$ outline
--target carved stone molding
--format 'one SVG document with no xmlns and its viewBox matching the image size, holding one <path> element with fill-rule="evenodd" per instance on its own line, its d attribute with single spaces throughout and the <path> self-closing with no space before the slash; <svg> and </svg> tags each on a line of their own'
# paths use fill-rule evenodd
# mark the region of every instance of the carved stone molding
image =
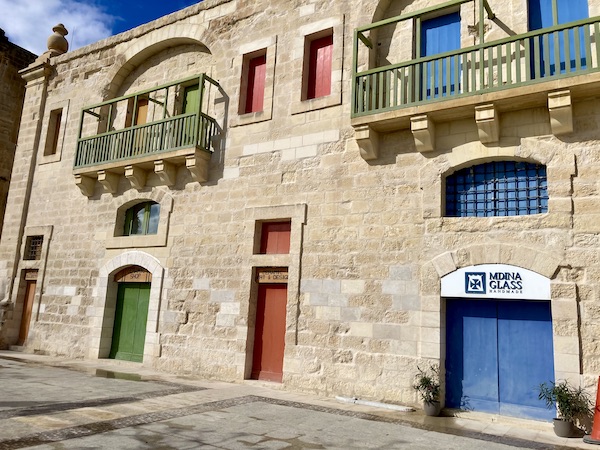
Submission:
<svg viewBox="0 0 600 450">
<path fill-rule="evenodd" d="M 186 167 L 190 172 L 194 180 L 198 182 L 204 182 L 208 181 L 208 172 L 210 157 L 210 153 L 201 150 L 197 150 L 194 155 L 186 156 Z"/>
<path fill-rule="evenodd" d="M 573 120 L 571 94 L 569 89 L 548 93 L 548 106 L 550 117 L 550 123 L 553 134 L 557 136 L 573 132 Z"/>
<path fill-rule="evenodd" d="M 139 167 L 132 165 L 124 167 L 125 173 L 125 177 L 129 180 L 131 184 L 135 189 L 140 190 L 144 188 L 146 183 L 147 176 L 147 172 Z"/>
<path fill-rule="evenodd" d="M 174 165 L 163 160 L 158 160 L 154 162 L 154 170 L 161 180 L 165 185 L 170 186 L 174 185 L 176 181 L 177 168 Z"/>
<path fill-rule="evenodd" d="M 500 127 L 499 115 L 494 105 L 490 103 L 491 104 L 480 105 L 475 107 L 475 118 L 480 141 L 485 144 L 499 141 Z"/>
<path fill-rule="evenodd" d="M 361 157 L 366 160 L 370 160 L 377 159 L 379 155 L 379 134 L 367 125 L 362 125 L 355 128 L 355 138 L 360 150 Z"/>
<path fill-rule="evenodd" d="M 428 115 L 424 114 L 425 115 L 414 116 L 410 118 L 411 130 L 415 143 L 416 149 L 420 152 L 428 152 L 434 150 L 435 146 L 435 125 Z"/>
<path fill-rule="evenodd" d="M 119 181 L 120 176 L 117 174 L 103 170 L 97 172 L 98 177 L 98 181 L 104 186 L 105 191 L 113 194 L 117 192 Z"/>
<path fill-rule="evenodd" d="M 75 182 L 81 191 L 84 196 L 90 197 L 94 195 L 96 179 L 90 177 L 79 175 L 75 175 Z"/>
</svg>

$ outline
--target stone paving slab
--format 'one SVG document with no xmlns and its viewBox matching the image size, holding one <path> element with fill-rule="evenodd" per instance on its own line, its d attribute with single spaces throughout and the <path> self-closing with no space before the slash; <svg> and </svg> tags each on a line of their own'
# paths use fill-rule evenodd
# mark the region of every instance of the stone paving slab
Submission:
<svg viewBox="0 0 600 450">
<path fill-rule="evenodd" d="M 463 450 L 524 448 L 558 450 L 567 448 L 545 433 L 539 440 L 539 430 L 521 430 L 530 440 L 518 438 L 512 426 L 500 427 L 459 418 L 427 418 L 417 413 L 402 413 L 369 407 L 336 403 L 330 399 L 323 399 L 271 388 L 265 383 L 235 384 L 178 378 L 149 372 L 141 366 L 130 365 L 122 366 L 128 370 L 138 367 L 144 375 L 114 371 L 114 362 L 95 361 L 111 369 L 99 369 L 88 363 L 74 363 L 69 369 L 42 363 L 56 360 L 40 358 L 6 359 L 4 353 L 0 351 L 0 450 L 24 448 L 47 449 L 275 449 L 458 449 Z M 597 448 L 592 446 L 569 443 L 569 448 Z"/>
</svg>

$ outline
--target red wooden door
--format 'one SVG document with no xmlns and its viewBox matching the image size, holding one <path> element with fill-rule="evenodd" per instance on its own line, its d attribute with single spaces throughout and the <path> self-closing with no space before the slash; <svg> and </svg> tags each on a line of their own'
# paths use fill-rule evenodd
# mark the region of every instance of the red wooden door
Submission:
<svg viewBox="0 0 600 450">
<path fill-rule="evenodd" d="M 282 381 L 284 350 L 285 340 L 287 291 L 287 284 L 260 284 L 258 291 L 256 322 L 253 357 L 252 378 L 256 379 L 280 382 Z"/>
<path fill-rule="evenodd" d="M 23 345 L 27 339 L 32 312 L 35 293 L 36 287 L 36 283 L 35 279 L 30 281 L 26 281 L 26 290 L 24 298 L 23 309 L 21 319 L 20 329 L 19 333 L 19 337 L 17 345 Z"/>
<path fill-rule="evenodd" d="M 248 62 L 248 83 L 246 95 L 246 102 L 245 113 L 258 112 L 263 110 L 265 84 L 266 72 L 266 54 L 252 59 Z"/>
<path fill-rule="evenodd" d="M 317 98 L 329 95 L 331 92 L 332 53 L 333 47 L 333 36 L 329 35 L 312 41 L 310 45 L 309 73 L 307 91 L 307 99 Z"/>
</svg>

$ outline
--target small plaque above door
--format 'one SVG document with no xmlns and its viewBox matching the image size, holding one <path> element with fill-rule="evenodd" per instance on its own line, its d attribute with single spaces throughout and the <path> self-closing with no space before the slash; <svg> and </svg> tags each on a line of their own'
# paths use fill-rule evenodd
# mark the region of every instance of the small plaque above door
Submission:
<svg viewBox="0 0 600 450">
<path fill-rule="evenodd" d="M 116 282 L 134 282 L 144 283 L 152 281 L 152 274 L 145 269 L 139 266 L 130 266 L 116 273 L 113 280 Z"/>
<path fill-rule="evenodd" d="M 257 269 L 257 276 L 256 278 L 258 283 L 288 283 L 288 272 L 287 268 L 269 268 L 267 269 Z"/>
</svg>

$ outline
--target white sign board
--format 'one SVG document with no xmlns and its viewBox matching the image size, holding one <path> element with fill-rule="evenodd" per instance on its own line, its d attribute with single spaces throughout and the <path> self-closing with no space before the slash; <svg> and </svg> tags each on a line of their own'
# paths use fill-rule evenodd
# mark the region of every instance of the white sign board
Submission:
<svg viewBox="0 0 600 450">
<path fill-rule="evenodd" d="M 514 266 L 501 264 L 483 264 L 459 269 L 443 277 L 441 281 L 441 295 L 445 297 L 472 298 L 515 299 L 532 300 L 550 300 L 550 279 L 530 270 Z"/>
</svg>

